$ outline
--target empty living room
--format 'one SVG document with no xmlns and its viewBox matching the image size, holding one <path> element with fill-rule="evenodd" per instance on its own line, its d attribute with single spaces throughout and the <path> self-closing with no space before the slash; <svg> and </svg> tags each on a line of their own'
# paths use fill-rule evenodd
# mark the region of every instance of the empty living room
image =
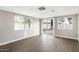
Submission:
<svg viewBox="0 0 79 59">
<path fill-rule="evenodd" d="M 79 52 L 79 6 L 0 6 L 0 52 Z"/>
<path fill-rule="evenodd" d="M 0 59 L 79 59 L 79 27 L 79 1 L 77 0 L 0 0 Z"/>
</svg>

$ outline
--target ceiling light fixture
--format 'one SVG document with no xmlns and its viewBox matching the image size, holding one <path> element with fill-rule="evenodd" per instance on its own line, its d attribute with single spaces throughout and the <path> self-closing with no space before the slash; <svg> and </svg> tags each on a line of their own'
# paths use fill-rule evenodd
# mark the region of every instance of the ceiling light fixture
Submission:
<svg viewBox="0 0 79 59">
<path fill-rule="evenodd" d="M 55 12 L 55 10 L 50 11 L 53 12 Z"/>
</svg>

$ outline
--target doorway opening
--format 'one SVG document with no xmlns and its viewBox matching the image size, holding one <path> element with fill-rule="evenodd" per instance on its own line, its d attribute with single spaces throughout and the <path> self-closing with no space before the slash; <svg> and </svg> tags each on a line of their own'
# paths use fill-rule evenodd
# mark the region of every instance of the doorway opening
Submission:
<svg viewBox="0 0 79 59">
<path fill-rule="evenodd" d="M 43 19 L 42 22 L 42 34 L 52 34 L 53 35 L 54 34 L 55 24 L 55 20 L 53 19 Z"/>
</svg>

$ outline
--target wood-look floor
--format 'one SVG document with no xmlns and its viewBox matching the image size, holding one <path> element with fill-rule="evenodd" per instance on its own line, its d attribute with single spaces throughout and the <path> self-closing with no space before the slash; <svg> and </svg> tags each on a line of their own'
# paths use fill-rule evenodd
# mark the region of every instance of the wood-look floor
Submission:
<svg viewBox="0 0 79 59">
<path fill-rule="evenodd" d="M 77 40 L 67 39 L 54 37 L 53 35 L 47 34 L 42 34 L 44 35 L 40 35 L 29 38 L 22 40 L 9 44 L 5 45 L 0 47 L 0 51 L 2 51 L 7 52 L 5 51 L 12 52 L 75 52 L 79 51 L 79 44 Z"/>
</svg>

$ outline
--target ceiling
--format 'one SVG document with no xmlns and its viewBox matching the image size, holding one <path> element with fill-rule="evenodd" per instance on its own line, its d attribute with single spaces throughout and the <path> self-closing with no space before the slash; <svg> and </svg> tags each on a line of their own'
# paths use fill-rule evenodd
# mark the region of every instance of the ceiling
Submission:
<svg viewBox="0 0 79 59">
<path fill-rule="evenodd" d="M 35 17 L 40 18 L 45 18 L 58 16 L 69 15 L 74 14 L 78 14 L 79 12 L 79 6 L 43 6 L 47 9 L 45 10 L 43 10 L 41 11 L 37 9 L 42 6 L 0 6 L 0 10 L 8 11 L 21 14 Z"/>
</svg>

